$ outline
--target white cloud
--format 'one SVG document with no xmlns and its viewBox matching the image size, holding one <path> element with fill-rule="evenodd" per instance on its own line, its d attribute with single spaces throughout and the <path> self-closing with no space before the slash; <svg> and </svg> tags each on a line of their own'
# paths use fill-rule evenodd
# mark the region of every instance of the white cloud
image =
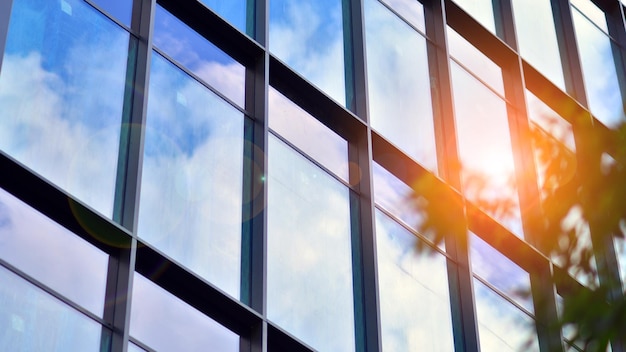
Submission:
<svg viewBox="0 0 626 352">
<path fill-rule="evenodd" d="M 430 91 L 430 76 L 428 70 L 425 39 L 375 0 L 365 1 L 368 87 L 370 100 L 370 114 L 372 127 L 425 167 L 436 172 L 437 168 L 432 105 Z"/>
<path fill-rule="evenodd" d="M 273 137 L 269 141 L 268 200 L 268 263 L 267 276 L 268 318 L 318 350 L 346 351 L 354 349 L 354 325 L 349 192 L 347 188 Z"/>
<path fill-rule="evenodd" d="M 0 149 L 105 215 L 111 216 L 116 172 L 126 64 L 127 37 L 119 36 L 105 48 L 78 42 L 69 52 L 67 67 L 81 67 L 85 70 L 68 70 L 62 75 L 43 69 L 42 55 L 34 51 L 26 55 L 5 54 L 0 81 L 0 104 L 4 116 L 0 130 Z M 90 61 L 86 68 L 84 60 L 87 55 Z"/>
<path fill-rule="evenodd" d="M 239 297 L 241 254 L 243 127 L 243 115 L 216 96 L 200 84 L 155 54 L 152 66 L 146 137 L 140 204 L 139 235 L 177 261 L 193 270 L 234 297 Z"/>
<path fill-rule="evenodd" d="M 345 104 L 345 86 L 343 32 L 341 3 L 333 0 L 332 4 L 301 1 L 297 3 L 285 2 L 285 17 L 278 17 L 275 12 L 270 14 L 270 50 L 274 54 L 339 103 Z"/>
<path fill-rule="evenodd" d="M 446 259 L 437 253 L 416 253 L 417 238 L 381 213 L 376 212 L 376 237 L 377 259 L 380 299 L 382 337 L 383 349 L 395 351 L 423 350 L 436 351 L 453 351 L 453 341 Z"/>
</svg>

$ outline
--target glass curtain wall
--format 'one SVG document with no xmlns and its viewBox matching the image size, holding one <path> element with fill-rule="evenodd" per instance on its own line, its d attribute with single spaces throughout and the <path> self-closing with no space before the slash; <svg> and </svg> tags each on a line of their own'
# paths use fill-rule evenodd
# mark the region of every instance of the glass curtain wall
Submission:
<svg viewBox="0 0 626 352">
<path fill-rule="evenodd" d="M 599 280 L 568 269 L 562 258 L 539 252 L 525 211 L 540 213 L 548 194 L 585 171 L 576 117 L 593 115 L 599 123 L 591 130 L 605 141 L 618 140 L 616 132 L 624 122 L 624 6 L 593 0 L 499 1 L 333 0 L 314 1 L 112 0 L 11 0 L 0 2 L 0 227 L 0 351 L 153 351 L 204 350 L 235 351 L 461 351 L 534 351 L 584 347 L 570 329 L 552 330 L 567 284 L 582 292 L 602 285 Z M 614 237 L 615 259 L 597 250 L 590 264 L 626 282 L 624 238 Z M 444 220 L 463 222 L 441 242 L 420 231 L 430 222 L 424 203 L 448 211 Z M 420 176 L 433 181 L 431 189 L 454 196 L 426 199 L 415 192 Z M 576 225 L 576 252 L 590 247 L 593 228 L 583 225 Z M 537 172 L 521 180 L 520 166 Z M 614 149 L 606 149 L 606 160 L 619 160 Z M 624 350 L 616 339 L 611 348 L 617 352 Z M 539 190 L 534 200 L 522 192 Z M 460 176 L 460 186 L 445 182 Z"/>
</svg>

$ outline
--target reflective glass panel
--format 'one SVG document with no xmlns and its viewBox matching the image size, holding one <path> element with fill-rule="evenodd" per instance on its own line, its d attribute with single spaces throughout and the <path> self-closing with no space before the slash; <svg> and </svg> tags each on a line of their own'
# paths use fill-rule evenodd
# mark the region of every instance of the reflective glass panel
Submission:
<svg viewBox="0 0 626 352">
<path fill-rule="evenodd" d="M 82 0 L 14 0 L 12 13 L 0 79 L 0 149 L 105 215 L 112 215 L 125 81 L 129 34 Z"/>
<path fill-rule="evenodd" d="M 52 351 L 56 352 L 71 351 L 100 351 L 100 345 L 102 326 L 71 308 L 42 290 L 34 286 L 0 265 L 0 350 L 16 352 L 43 352 Z"/>
<path fill-rule="evenodd" d="M 332 131 L 312 116 L 292 102 L 276 90 L 270 87 L 269 94 L 269 127 L 274 131 L 284 137 L 291 143 L 347 182 L 349 177 L 348 168 L 348 145 L 347 141 Z"/>
<path fill-rule="evenodd" d="M 472 269 L 474 274 L 485 280 L 519 304 L 531 313 L 535 313 L 532 298 L 530 295 L 530 278 L 529 273 L 525 271 L 512 261 L 489 245 L 479 237 L 471 232 L 470 241 L 470 250 Z"/>
<path fill-rule="evenodd" d="M 471 16 L 475 18 L 476 20 L 493 33 L 496 34 L 496 27 L 494 17 L 494 11 L 492 3 L 492 0 L 452 0 L 456 3 Z"/>
<path fill-rule="evenodd" d="M 518 43 L 520 52 L 524 58 L 540 72 L 563 90 L 565 90 L 565 85 L 553 14 L 550 1 L 542 0 L 513 0 L 512 3 Z"/>
<path fill-rule="evenodd" d="M 570 0 L 571 5 L 572 5 L 585 16 L 588 20 L 592 22 L 604 32 L 608 35 L 608 26 L 605 14 L 601 9 L 590 0 Z"/>
<path fill-rule="evenodd" d="M 342 0 L 303 0 L 299 1 L 279 0 L 271 0 L 269 6 L 269 48 L 272 53 L 343 106 L 346 104 L 346 92 L 344 64 L 344 45 Z"/>
<path fill-rule="evenodd" d="M 189 70 L 198 77 L 238 105 L 244 107 L 245 67 L 236 61 L 203 37 L 161 7 L 157 5 L 155 13 L 154 28 L 154 45 Z M 229 4 L 233 1 L 224 1 L 225 4 Z"/>
<path fill-rule="evenodd" d="M 473 283 L 474 287 L 475 299 L 479 329 L 479 336 L 481 351 L 539 351 L 534 319 L 520 310 L 512 304 L 490 289 L 477 279 L 474 279 Z"/>
<path fill-rule="evenodd" d="M 351 351 L 355 350 L 350 214 L 349 189 L 279 140 L 271 135 L 269 139 L 267 246 L 267 310 L 268 318 L 319 351 Z"/>
<path fill-rule="evenodd" d="M 365 14 L 368 86 L 370 102 L 370 116 L 372 127 L 425 167 L 433 171 L 437 171 L 437 165 L 433 121 L 433 116 L 425 38 L 408 25 L 379 2 L 374 0 L 365 0 Z"/>
<path fill-rule="evenodd" d="M 130 28 L 131 22 L 132 12 L 132 8 L 133 0 L 91 0 L 110 15 L 112 16 Z"/>
<path fill-rule="evenodd" d="M 436 252 L 416 253 L 418 238 L 378 210 L 376 216 L 376 235 L 377 261 L 383 351 L 454 351 L 446 263 L 446 258 Z"/>
<path fill-rule="evenodd" d="M 523 232 L 521 224 L 519 203 L 516 186 L 515 175 L 506 104 L 503 100 L 459 66 L 453 62 L 451 68 L 456 118 L 456 123 L 459 153 L 462 165 L 462 173 L 463 191 L 468 198 L 518 236 L 522 237 Z"/>
<path fill-rule="evenodd" d="M 572 12 L 587 95 L 590 110 L 597 119 L 608 127 L 615 128 L 626 121 L 623 102 L 617 75 L 614 53 L 619 55 L 618 50 L 613 50 L 613 44 L 608 36 L 580 13 L 574 6 Z"/>
<path fill-rule="evenodd" d="M 102 316 L 105 297 L 106 276 L 108 268 L 108 255 L 88 243 L 14 197 L 0 188 L 0 258 L 20 270 L 97 315 Z"/>
<path fill-rule="evenodd" d="M 145 350 L 134 344 L 130 342 L 129 341 L 128 348 L 128 352 L 145 352 Z"/>
<path fill-rule="evenodd" d="M 561 117 L 543 102 L 530 92 L 526 91 L 531 136 L 535 158 L 538 180 L 543 198 L 557 187 L 571 181 L 575 174 L 577 166 L 574 137 L 571 124 Z"/>
<path fill-rule="evenodd" d="M 201 2 L 241 31 L 250 34 L 250 31 L 247 27 L 246 22 L 247 13 L 246 8 L 248 3 L 251 7 L 254 3 L 254 1 L 248 0 L 230 0 L 226 1 L 222 0 L 198 0 Z"/>
<path fill-rule="evenodd" d="M 152 62 L 143 163 L 138 233 L 140 237 L 235 297 L 239 296 L 241 241 L 243 152 L 243 114 L 219 98 L 205 87 L 184 73 L 155 52 Z"/>
<path fill-rule="evenodd" d="M 404 223 L 417 231 L 423 218 L 416 210 L 413 197 L 414 193 L 411 188 L 377 163 L 373 162 L 373 176 L 375 199 L 376 204 L 400 219 Z"/>
<path fill-rule="evenodd" d="M 147 279 L 139 274 L 134 274 L 130 327 L 130 335 L 156 351 L 234 351 L 239 352 L 239 336 Z"/>
<path fill-rule="evenodd" d="M 423 6 L 419 1 L 413 0 L 380 0 L 380 1 L 393 9 L 397 13 L 406 21 L 411 25 L 425 33 L 425 27 L 424 10 Z"/>
<path fill-rule="evenodd" d="M 459 34 L 450 27 L 447 27 L 447 36 L 450 55 L 468 69 L 481 80 L 504 97 L 504 86 L 501 67 L 499 66 Z"/>
</svg>

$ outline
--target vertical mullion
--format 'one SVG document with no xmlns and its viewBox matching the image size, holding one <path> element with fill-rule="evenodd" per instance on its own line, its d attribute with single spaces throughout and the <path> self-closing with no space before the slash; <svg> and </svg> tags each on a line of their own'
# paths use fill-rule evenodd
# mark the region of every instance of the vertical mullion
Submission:
<svg viewBox="0 0 626 352">
<path fill-rule="evenodd" d="M 358 167 L 350 167 L 350 184 L 354 186 L 357 192 L 351 205 L 353 214 L 353 258 L 353 272 L 355 283 L 355 326 L 357 350 L 376 352 L 382 350 L 381 336 L 379 297 L 376 253 L 373 179 L 372 178 L 372 167 L 373 157 L 372 148 L 371 129 L 367 127 L 353 132 L 349 145 L 349 163 Z M 349 12 L 348 19 L 349 26 L 344 28 L 345 34 L 346 46 L 350 48 L 346 69 L 350 74 L 345 76 L 351 80 L 347 85 L 347 89 L 351 87 L 353 95 L 348 103 L 350 109 L 362 120 L 369 124 L 368 95 L 367 82 L 364 8 L 363 0 L 344 0 L 344 12 Z"/>
<path fill-rule="evenodd" d="M 249 168 L 245 170 L 244 181 L 244 186 L 248 194 L 244 196 L 245 216 L 243 224 L 243 240 L 249 247 L 249 253 L 242 252 L 242 260 L 249 259 L 249 263 L 242 267 L 250 273 L 242 276 L 242 280 L 249 280 L 248 284 L 242 287 L 242 294 L 250 295 L 246 303 L 253 309 L 263 316 L 263 320 L 258 326 L 254 327 L 249 340 L 250 346 L 249 350 L 253 352 L 266 352 L 268 343 L 266 298 L 267 286 L 267 195 L 268 190 L 266 176 L 268 167 L 267 158 L 267 142 L 269 133 L 268 120 L 269 60 L 267 45 L 269 34 L 269 0 L 264 0 L 248 1 L 249 20 L 253 22 L 248 24 L 256 40 L 264 49 L 262 54 L 256 59 L 253 67 L 246 67 L 245 98 L 245 109 L 252 119 L 245 121 L 249 127 L 246 134 L 244 150 L 246 154 L 244 158 L 244 168 Z"/>
<path fill-rule="evenodd" d="M 452 93 L 452 84 L 447 49 L 445 0 L 431 2 L 431 6 L 426 7 L 426 32 L 428 36 L 434 43 L 429 42 L 428 49 L 429 68 L 431 73 L 431 87 L 435 120 L 435 133 L 439 170 L 440 175 L 454 188 L 461 189 L 460 170 L 454 118 L 454 103 Z M 451 208 L 451 219 L 459 224 L 455 228 L 454 233 L 445 234 L 446 251 L 455 261 L 447 260 L 447 267 L 455 351 L 479 351 L 478 329 L 473 294 L 473 282 L 469 259 L 467 224 L 461 202 L 457 202 L 458 206 Z"/>
<path fill-rule="evenodd" d="M 551 0 L 552 9 L 555 22 L 556 32 L 564 75 L 565 83 L 567 92 L 575 98 L 582 105 L 588 107 L 582 72 L 582 67 L 578 52 L 579 52 L 575 32 L 570 6 L 568 0 Z"/>
<path fill-rule="evenodd" d="M 131 74 L 127 75 L 124 112 L 120 144 L 120 154 L 118 164 L 118 176 L 116 184 L 116 195 L 113 219 L 135 235 L 137 227 L 139 191 L 140 187 L 144 129 L 147 110 L 147 98 L 152 40 L 152 25 L 156 0 L 135 0 L 133 4 L 132 28 L 140 38 L 131 38 L 129 54 L 129 70 Z M 136 257 L 137 241 L 134 237 L 129 248 L 121 248 L 115 256 L 111 255 L 107 283 L 107 293 L 105 309 L 105 319 L 113 324 L 113 331 L 110 350 L 126 352 L 128 348 L 132 286 Z"/>
<path fill-rule="evenodd" d="M 0 74 L 2 71 L 2 64 L 4 55 L 10 20 L 13 0 L 0 1 Z"/>
</svg>

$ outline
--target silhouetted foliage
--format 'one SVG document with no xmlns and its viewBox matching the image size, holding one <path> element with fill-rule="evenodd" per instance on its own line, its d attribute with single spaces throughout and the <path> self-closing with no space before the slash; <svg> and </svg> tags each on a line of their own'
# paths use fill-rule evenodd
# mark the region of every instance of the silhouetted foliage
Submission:
<svg viewBox="0 0 626 352">
<path fill-rule="evenodd" d="M 626 231 L 626 124 L 611 131 L 584 126 L 575 126 L 576 152 L 566 145 L 563 134 L 569 132 L 556 127 L 560 122 L 556 116 L 547 116 L 547 124 L 537 125 L 531 122 L 531 133 L 527 138 L 533 145 L 537 175 L 531 175 L 532 179 L 537 178 L 540 197 L 541 215 L 532 227 L 541 234 L 536 237 L 534 245 L 551 258 L 553 262 L 584 285 L 560 294 L 563 299 L 559 322 L 554 328 L 564 332 L 565 339 L 573 348 L 588 351 L 605 351 L 610 341 L 624 342 L 626 334 L 626 301 L 620 278 L 609 274 L 604 247 L 613 245 L 613 236 L 623 239 Z M 432 187 L 435 182 L 434 176 L 427 176 L 413 184 L 416 194 L 413 198 L 416 209 L 424 215 L 418 230 L 437 243 L 444 240 L 445 234 L 462 233 L 450 219 L 450 200 L 459 202 L 438 187 Z M 461 167 L 465 197 L 487 213 L 500 220 L 516 216 L 517 196 L 510 196 L 511 192 L 494 193 L 489 189 L 489 178 Z"/>
</svg>

